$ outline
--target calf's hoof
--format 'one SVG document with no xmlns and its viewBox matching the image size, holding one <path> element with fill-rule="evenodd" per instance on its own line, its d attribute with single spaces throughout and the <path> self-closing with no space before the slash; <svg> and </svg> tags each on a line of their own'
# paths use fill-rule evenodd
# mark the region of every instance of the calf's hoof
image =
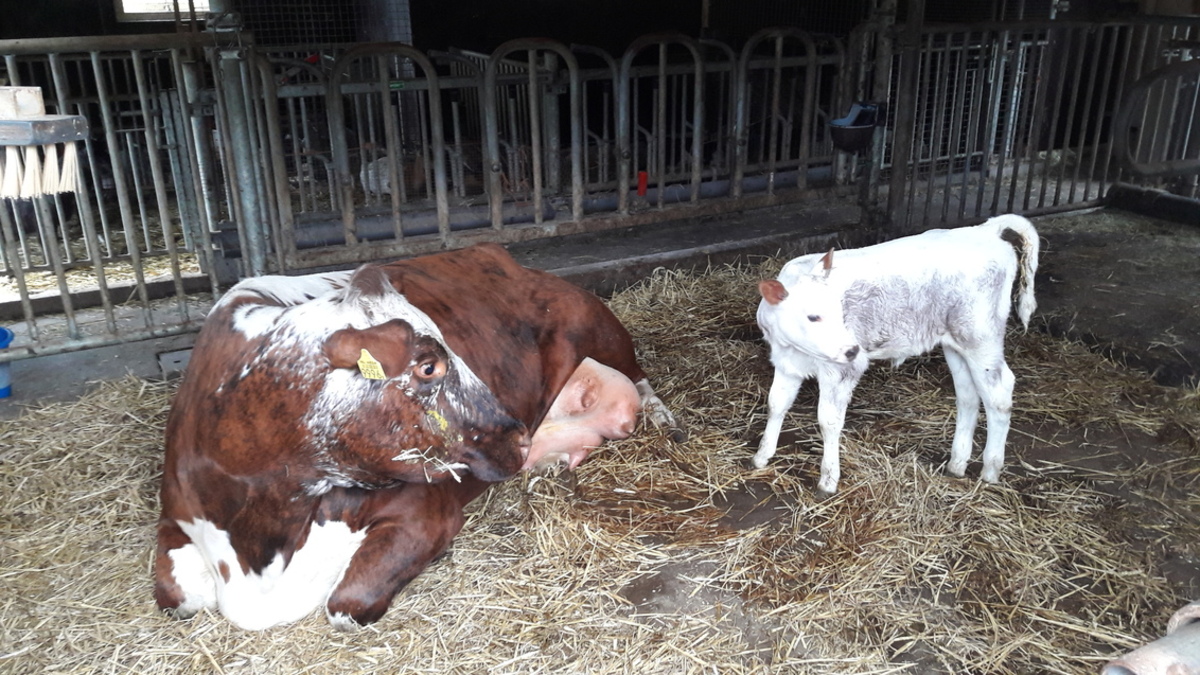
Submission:
<svg viewBox="0 0 1200 675">
<path fill-rule="evenodd" d="M 836 488 L 832 490 L 823 489 L 819 486 L 814 489 L 814 497 L 816 501 L 821 502 L 825 501 L 833 497 L 837 494 Z"/>
</svg>

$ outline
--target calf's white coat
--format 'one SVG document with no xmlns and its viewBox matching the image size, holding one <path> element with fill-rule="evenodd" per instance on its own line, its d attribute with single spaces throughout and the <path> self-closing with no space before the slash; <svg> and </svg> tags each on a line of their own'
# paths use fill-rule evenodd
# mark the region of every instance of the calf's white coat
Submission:
<svg viewBox="0 0 1200 675">
<path fill-rule="evenodd" d="M 998 482 L 1010 420 L 1014 376 L 1004 360 L 1004 338 L 1014 282 L 1018 283 L 1017 314 L 1026 327 L 1034 309 L 1033 279 L 1040 245 L 1036 231 L 1026 218 L 1012 214 L 995 217 L 980 225 L 952 230 L 934 230 L 864 248 L 803 256 L 786 263 L 777 279 L 760 283 L 762 297 L 756 318 L 770 347 L 775 372 L 768 398 L 768 422 L 753 464 L 761 469 L 775 453 L 783 420 L 805 378 L 816 377 L 819 385 L 818 420 L 824 442 L 819 491 L 834 494 L 840 477 L 839 440 L 851 394 L 871 360 L 890 359 L 895 364 L 941 345 L 954 381 L 957 404 L 956 428 L 947 471 L 961 477 L 969 460 L 981 402 L 987 414 L 987 439 L 983 454 L 982 480 Z"/>
</svg>

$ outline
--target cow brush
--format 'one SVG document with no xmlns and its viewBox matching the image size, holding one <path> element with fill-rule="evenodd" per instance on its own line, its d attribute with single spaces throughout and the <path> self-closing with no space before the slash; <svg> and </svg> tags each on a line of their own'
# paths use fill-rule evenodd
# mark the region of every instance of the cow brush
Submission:
<svg viewBox="0 0 1200 675">
<path fill-rule="evenodd" d="M 88 128 L 87 119 L 79 115 L 46 115 L 40 87 L 0 87 L 0 146 L 4 147 L 3 160 L 0 164 L 0 199 L 29 199 L 49 194 L 77 191 L 79 170 L 76 142 L 87 137 Z M 64 145 L 60 164 L 58 145 Z"/>
</svg>

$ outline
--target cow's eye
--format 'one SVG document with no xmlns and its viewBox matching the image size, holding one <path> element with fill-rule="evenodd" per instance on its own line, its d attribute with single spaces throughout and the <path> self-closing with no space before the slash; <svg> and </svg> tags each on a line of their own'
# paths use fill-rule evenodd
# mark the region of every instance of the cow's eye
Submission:
<svg viewBox="0 0 1200 675">
<path fill-rule="evenodd" d="M 431 359 L 417 364 L 415 372 L 419 378 L 427 380 L 433 379 L 444 375 L 445 371 L 445 364 L 439 359 Z"/>
<path fill-rule="evenodd" d="M 808 315 L 807 317 L 810 322 L 818 322 L 822 321 L 822 317 L 818 315 Z"/>
</svg>

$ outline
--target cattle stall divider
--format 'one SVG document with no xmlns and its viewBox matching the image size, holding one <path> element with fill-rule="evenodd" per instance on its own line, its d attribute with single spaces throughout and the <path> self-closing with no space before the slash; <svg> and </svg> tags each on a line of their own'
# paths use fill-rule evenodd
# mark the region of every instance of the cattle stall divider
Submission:
<svg viewBox="0 0 1200 675">
<path fill-rule="evenodd" d="M 42 86 L 49 113 L 86 115 L 94 132 L 84 143 L 79 195 L 0 201 L 0 320 L 18 334 L 0 361 L 195 331 L 214 298 L 239 278 L 268 273 L 294 274 L 441 251 L 484 241 L 506 243 L 653 224 L 791 203 L 858 200 L 868 226 L 886 236 L 973 223 L 1007 211 L 1028 215 L 1096 206 L 1116 187 L 1127 184 L 1196 200 L 1200 142 L 1196 119 L 1200 73 L 1192 65 L 1200 51 L 1200 21 L 1179 16 L 1103 23 L 1052 21 L 958 25 L 892 25 L 882 16 L 841 37 L 812 35 L 792 26 L 764 29 L 738 47 L 669 32 L 638 37 L 622 54 L 542 39 L 514 39 L 488 55 L 456 49 L 424 52 L 400 43 L 264 46 L 239 29 L 165 35 L 2 41 L 3 75 L 13 85 Z M 878 122 L 867 150 L 839 150 L 829 125 L 862 102 L 878 106 Z"/>
</svg>

